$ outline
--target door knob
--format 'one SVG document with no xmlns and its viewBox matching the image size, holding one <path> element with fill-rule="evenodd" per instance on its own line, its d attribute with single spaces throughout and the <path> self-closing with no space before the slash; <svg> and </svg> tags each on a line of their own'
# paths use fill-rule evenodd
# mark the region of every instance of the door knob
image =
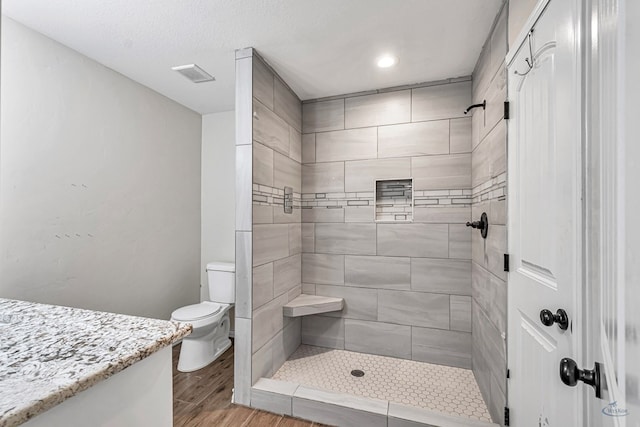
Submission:
<svg viewBox="0 0 640 427">
<path fill-rule="evenodd" d="M 577 385 L 578 381 L 581 381 L 593 387 L 597 398 L 601 398 L 600 364 L 596 362 L 593 370 L 582 370 L 578 368 L 576 362 L 569 358 L 563 358 L 560 362 L 560 378 L 564 384 L 573 387 Z"/>
<path fill-rule="evenodd" d="M 556 310 L 558 311 L 554 315 L 549 309 L 543 309 L 540 313 L 540 319 L 543 325 L 547 326 L 551 326 L 556 322 L 561 330 L 567 330 L 569 325 L 569 321 L 568 316 L 565 310 L 561 309 Z"/>
</svg>

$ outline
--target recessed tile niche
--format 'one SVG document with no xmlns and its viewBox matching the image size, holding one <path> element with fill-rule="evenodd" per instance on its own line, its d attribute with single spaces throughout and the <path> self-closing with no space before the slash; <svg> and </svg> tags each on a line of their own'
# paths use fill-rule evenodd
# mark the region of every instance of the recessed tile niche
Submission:
<svg viewBox="0 0 640 427">
<path fill-rule="evenodd" d="M 413 200 L 412 177 L 405 179 L 375 180 L 375 222 L 413 222 Z"/>
</svg>

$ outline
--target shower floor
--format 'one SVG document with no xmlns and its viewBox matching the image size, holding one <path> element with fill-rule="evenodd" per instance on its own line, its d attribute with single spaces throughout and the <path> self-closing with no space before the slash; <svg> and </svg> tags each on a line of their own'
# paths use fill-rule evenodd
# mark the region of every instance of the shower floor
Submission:
<svg viewBox="0 0 640 427">
<path fill-rule="evenodd" d="M 379 399 L 438 412 L 453 416 L 482 421 L 491 422 L 490 415 L 471 370 L 368 354 L 305 345 L 301 345 L 275 374 L 272 378 L 335 392 L 346 393 L 359 396 Z M 357 369 L 364 371 L 365 375 L 360 377 L 351 376 L 351 371 Z"/>
</svg>

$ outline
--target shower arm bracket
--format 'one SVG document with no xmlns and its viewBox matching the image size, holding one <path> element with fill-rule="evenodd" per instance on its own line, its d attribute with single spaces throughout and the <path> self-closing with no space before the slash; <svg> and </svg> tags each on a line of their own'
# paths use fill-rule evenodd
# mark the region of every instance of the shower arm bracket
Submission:
<svg viewBox="0 0 640 427">
<path fill-rule="evenodd" d="M 467 115 L 472 109 L 482 107 L 483 110 L 486 110 L 486 100 L 482 100 L 484 101 L 481 103 L 472 105 L 467 108 L 464 112 L 465 115 Z"/>
</svg>

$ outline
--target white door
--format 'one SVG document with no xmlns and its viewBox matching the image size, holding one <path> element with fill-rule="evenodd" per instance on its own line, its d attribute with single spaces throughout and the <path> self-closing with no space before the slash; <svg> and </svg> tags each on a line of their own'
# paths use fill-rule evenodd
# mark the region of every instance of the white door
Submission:
<svg viewBox="0 0 640 427">
<path fill-rule="evenodd" d="M 509 217 L 508 234 L 511 269 L 509 276 L 508 323 L 508 365 L 510 372 L 508 387 L 508 401 L 512 426 L 550 426 L 557 427 L 582 426 L 579 389 L 563 385 L 559 373 L 560 360 L 566 357 L 571 358 L 582 368 L 578 355 L 580 314 L 582 208 L 581 193 L 581 105 L 579 38 L 579 13 L 573 0 L 551 0 L 509 64 L 508 90 L 511 112 L 508 130 L 508 195 Z M 541 311 L 547 309 L 553 315 L 561 308 L 568 316 L 568 328 L 563 331 L 557 322 L 546 327 L 541 320 Z"/>
</svg>

